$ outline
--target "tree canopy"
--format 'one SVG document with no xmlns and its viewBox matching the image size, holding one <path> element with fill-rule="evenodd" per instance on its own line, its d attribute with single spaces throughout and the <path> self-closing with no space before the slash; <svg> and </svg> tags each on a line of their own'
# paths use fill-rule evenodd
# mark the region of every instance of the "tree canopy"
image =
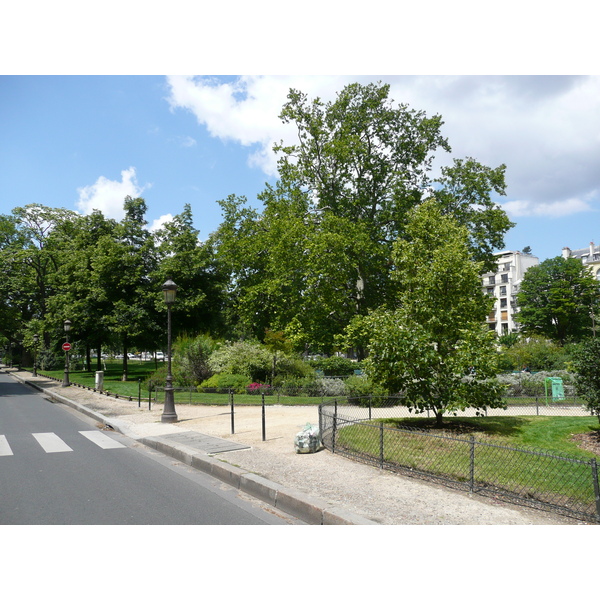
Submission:
<svg viewBox="0 0 600 600">
<path fill-rule="evenodd" d="M 479 409 L 500 404 L 500 387 L 492 379 L 497 371 L 497 354 L 494 343 L 494 334 L 485 329 L 484 322 L 492 301 L 481 293 L 480 264 L 473 259 L 467 229 L 441 210 L 432 199 L 411 211 L 407 225 L 408 239 L 399 239 L 394 246 L 393 259 L 401 280 L 395 308 L 375 311 L 364 320 L 364 327 L 368 332 L 370 354 L 366 366 L 369 377 L 392 393 L 404 393 L 407 404 L 418 411 L 433 410 L 439 425 L 445 413 L 471 407 Z"/>
<path fill-rule="evenodd" d="M 436 151 L 450 152 L 450 146 L 441 133 L 441 116 L 430 116 L 389 99 L 389 86 L 380 84 L 353 84 L 344 88 L 333 102 L 311 100 L 298 90 L 291 90 L 281 113 L 282 121 L 297 127 L 299 143 L 287 146 L 276 144 L 280 180 L 258 196 L 264 210 L 249 209 L 245 198 L 232 196 L 221 202 L 224 222 L 214 236 L 221 263 L 228 265 L 231 281 L 231 312 L 237 315 L 239 328 L 261 338 L 265 329 L 281 330 L 300 349 L 330 353 L 337 347 L 335 342 L 356 316 L 365 315 L 375 308 L 387 305 L 396 295 L 397 279 L 392 278 L 392 246 L 397 238 L 407 239 L 406 222 L 410 209 L 431 198 L 442 210 L 467 227 L 470 247 L 485 268 L 494 263 L 493 250 L 503 245 L 503 236 L 512 225 L 493 197 L 504 194 L 504 165 L 491 169 L 472 159 L 456 160 L 435 179 L 430 174 Z"/>
<path fill-rule="evenodd" d="M 591 335 L 597 318 L 600 295 L 600 283 L 595 280 L 586 265 L 576 258 L 554 257 L 528 269 L 523 278 L 517 298 L 519 309 L 515 319 L 520 323 L 522 333 L 541 335 L 562 345 L 569 341 L 579 341 Z"/>
</svg>

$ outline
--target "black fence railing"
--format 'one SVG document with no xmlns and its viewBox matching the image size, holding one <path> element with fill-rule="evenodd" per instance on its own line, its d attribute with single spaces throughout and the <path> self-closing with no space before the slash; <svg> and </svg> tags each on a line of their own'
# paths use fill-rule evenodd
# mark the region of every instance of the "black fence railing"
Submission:
<svg viewBox="0 0 600 600">
<path fill-rule="evenodd" d="M 488 442 L 471 435 L 452 435 L 408 427 L 387 425 L 385 419 L 403 416 L 405 407 L 392 405 L 374 407 L 366 398 L 326 401 L 319 406 L 319 424 L 324 446 L 331 451 L 377 467 L 427 479 L 441 481 L 456 488 L 483 495 L 502 496 L 514 502 L 547 509 L 586 521 L 600 523 L 600 492 L 596 459 L 585 460 L 534 449 L 505 446 Z"/>
</svg>

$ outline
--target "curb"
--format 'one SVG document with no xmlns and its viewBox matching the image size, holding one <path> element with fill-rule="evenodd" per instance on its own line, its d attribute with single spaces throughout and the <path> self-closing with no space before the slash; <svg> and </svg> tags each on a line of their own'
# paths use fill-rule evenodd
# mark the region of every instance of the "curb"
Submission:
<svg viewBox="0 0 600 600">
<path fill-rule="evenodd" d="M 311 525 L 379 525 L 376 522 L 354 514 L 340 507 L 331 506 L 325 501 L 283 486 L 258 475 L 228 464 L 208 454 L 190 448 L 182 444 L 164 441 L 158 436 L 149 436 L 135 439 L 140 443 L 220 480 L 229 485 Z M 11 373 L 19 381 L 72 408 L 126 436 L 131 437 L 119 424 L 118 420 L 107 419 L 105 416 L 59 394 L 39 387 L 30 381 Z"/>
</svg>

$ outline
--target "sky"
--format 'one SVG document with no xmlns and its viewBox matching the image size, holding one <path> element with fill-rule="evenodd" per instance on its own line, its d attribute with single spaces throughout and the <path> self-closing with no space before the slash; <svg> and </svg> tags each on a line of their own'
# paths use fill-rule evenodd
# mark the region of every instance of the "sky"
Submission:
<svg viewBox="0 0 600 600">
<path fill-rule="evenodd" d="M 261 207 L 256 196 L 278 176 L 272 145 L 281 140 L 294 143 L 297 132 L 293 124 L 284 125 L 278 117 L 290 88 L 300 89 L 310 97 L 331 100 L 347 83 L 389 82 L 391 100 L 443 118 L 442 133 L 448 138 L 453 152 L 437 154 L 436 169 L 456 158 L 472 157 L 491 168 L 506 164 L 507 196 L 495 198 L 516 225 L 505 237 L 505 250 L 521 250 L 528 245 L 540 260 L 558 256 L 564 246 L 576 249 L 600 242 L 600 77 L 575 75 L 447 75 L 341 76 L 321 75 L 192 76 L 132 75 L 14 75 L 0 75 L 0 214 L 8 214 L 15 207 L 33 203 L 70 209 L 85 215 L 97 208 L 109 217 L 121 219 L 124 196 L 143 197 L 148 205 L 148 227 L 152 230 L 190 204 L 201 240 L 217 229 L 222 218 L 218 202 L 231 194 L 244 195 L 252 206 Z"/>
</svg>

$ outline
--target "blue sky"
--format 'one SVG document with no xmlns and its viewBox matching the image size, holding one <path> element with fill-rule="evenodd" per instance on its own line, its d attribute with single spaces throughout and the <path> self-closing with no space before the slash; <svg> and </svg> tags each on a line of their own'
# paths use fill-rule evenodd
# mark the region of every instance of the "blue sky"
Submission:
<svg viewBox="0 0 600 600">
<path fill-rule="evenodd" d="M 35 202 L 85 213 L 96 207 L 110 217 L 120 218 L 124 196 L 143 196 L 147 201 L 149 228 L 179 212 L 189 203 L 202 239 L 217 228 L 222 216 L 217 201 L 231 194 L 244 195 L 257 207 L 256 195 L 276 177 L 275 158 L 270 148 L 275 141 L 296 139 L 293 126 L 283 126 L 277 118 L 290 86 L 329 100 L 349 82 L 385 81 L 391 84 L 391 97 L 429 114 L 441 114 L 453 153 L 441 157 L 437 165 L 470 155 L 492 168 L 506 163 L 507 196 L 498 199 L 517 226 L 506 236 L 506 250 L 520 250 L 528 245 L 541 260 L 559 255 L 563 247 L 584 248 L 592 241 L 600 244 L 600 78 L 580 76 L 230 76 L 225 77 L 66 75 L 4 75 L 0 77 L 0 213 L 7 214 L 15 207 Z"/>
</svg>

